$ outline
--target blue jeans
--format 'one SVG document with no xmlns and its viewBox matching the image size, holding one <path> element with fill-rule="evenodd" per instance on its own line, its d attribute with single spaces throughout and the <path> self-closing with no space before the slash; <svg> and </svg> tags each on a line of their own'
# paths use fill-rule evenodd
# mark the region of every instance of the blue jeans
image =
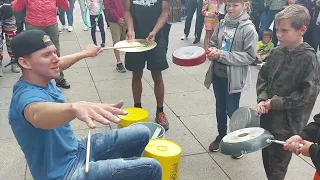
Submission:
<svg viewBox="0 0 320 180">
<path fill-rule="evenodd" d="M 75 0 L 68 0 L 70 5 L 70 7 L 68 11 L 65 11 L 59 8 L 59 19 L 62 25 L 65 25 L 66 24 L 65 19 L 65 14 L 67 14 L 68 26 L 73 26 L 73 12 L 74 8 Z"/>
<path fill-rule="evenodd" d="M 262 40 L 262 36 L 264 31 L 268 29 L 274 20 L 277 13 L 281 11 L 282 10 L 271 10 L 267 11 L 264 11 L 261 15 L 260 19 L 259 36 L 259 40 Z M 276 25 L 274 22 L 273 31 L 273 37 L 272 41 L 275 46 L 277 46 L 278 42 L 278 40 L 276 34 Z"/>
<path fill-rule="evenodd" d="M 229 94 L 228 91 L 228 79 L 214 75 L 213 78 L 213 88 L 216 101 L 216 112 L 217 126 L 219 135 L 219 139 L 220 138 L 224 137 L 227 133 L 227 115 L 230 119 L 232 115 L 239 107 L 239 105 L 241 93 L 237 93 Z"/>
<path fill-rule="evenodd" d="M 149 129 L 142 125 L 135 125 L 122 129 L 109 131 L 105 133 L 101 133 L 93 134 L 91 138 L 91 147 L 89 173 L 84 172 L 85 167 L 86 149 L 87 137 L 79 140 L 78 154 L 76 159 L 65 175 L 64 180 L 129 180 L 161 180 L 162 176 L 162 170 L 160 165 L 155 159 L 140 157 L 149 141 L 150 135 Z"/>
</svg>

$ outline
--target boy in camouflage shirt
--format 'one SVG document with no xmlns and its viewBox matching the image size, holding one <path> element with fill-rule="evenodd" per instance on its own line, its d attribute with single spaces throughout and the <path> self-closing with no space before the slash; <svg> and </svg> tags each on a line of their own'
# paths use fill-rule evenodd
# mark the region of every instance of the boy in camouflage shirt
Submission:
<svg viewBox="0 0 320 180">
<path fill-rule="evenodd" d="M 280 42 L 280 47 L 275 48 L 267 58 L 266 63 L 261 69 L 258 76 L 257 85 L 257 89 L 258 113 L 261 114 L 260 121 L 261 127 L 271 132 L 276 139 L 284 141 L 291 137 L 292 135 L 299 134 L 308 121 L 320 89 L 319 82 L 319 62 L 316 57 L 314 49 L 308 44 L 303 42 L 303 36 L 306 31 L 309 24 L 310 18 L 308 11 L 305 7 L 298 5 L 290 5 L 276 15 L 275 21 L 277 29 L 277 36 Z M 262 150 L 262 155 L 265 171 L 268 179 L 275 180 L 283 180 L 287 171 L 287 168 L 292 156 L 292 153 L 283 149 L 283 146 L 274 143 Z"/>
</svg>

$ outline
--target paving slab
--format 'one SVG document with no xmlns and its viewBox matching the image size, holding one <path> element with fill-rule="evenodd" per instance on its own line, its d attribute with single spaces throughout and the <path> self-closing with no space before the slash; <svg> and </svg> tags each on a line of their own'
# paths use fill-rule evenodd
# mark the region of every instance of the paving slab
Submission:
<svg viewBox="0 0 320 180">
<path fill-rule="evenodd" d="M 72 90 L 61 89 L 65 98 L 66 102 L 88 101 L 100 101 L 100 99 L 94 84 L 91 80 L 91 82 L 85 82 L 71 83 L 71 86 Z"/>
<path fill-rule="evenodd" d="M 202 90 L 204 91 L 184 92 L 174 93 L 165 95 L 165 102 L 173 111 L 177 116 L 187 116 L 203 114 L 208 114 L 214 112 L 215 103 L 214 102 L 214 97 L 212 91 L 206 90 Z"/>
<path fill-rule="evenodd" d="M 12 95 L 12 88 L 7 87 L 5 88 L 0 88 L 0 110 L 7 109 L 9 109 L 10 104 Z"/>
<path fill-rule="evenodd" d="M 24 155 L 20 149 L 20 148 L 15 139 L 1 139 L 0 142 L 0 152 L 1 156 L 0 171 L 0 179 L 5 180 L 21 180 L 25 179 L 26 163 L 26 159 L 25 161 Z"/>
<path fill-rule="evenodd" d="M 179 180 L 228 180 L 230 179 L 223 171 L 210 157 L 207 153 L 203 153 L 205 154 L 199 154 L 191 156 L 186 156 L 182 157 L 180 163 L 181 163 L 180 168 L 180 175 Z"/>
<path fill-rule="evenodd" d="M 3 139 L 10 139 L 14 138 L 14 135 L 11 129 L 11 127 L 9 123 L 8 116 L 8 110 L 6 109 L 4 110 L 0 110 L 0 140 Z"/>
</svg>

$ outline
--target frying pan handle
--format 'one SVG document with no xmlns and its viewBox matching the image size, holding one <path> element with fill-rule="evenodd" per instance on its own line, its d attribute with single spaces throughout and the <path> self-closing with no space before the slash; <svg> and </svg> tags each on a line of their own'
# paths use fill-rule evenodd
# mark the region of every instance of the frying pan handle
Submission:
<svg viewBox="0 0 320 180">
<path fill-rule="evenodd" d="M 283 141 L 275 140 L 271 140 L 270 138 L 269 142 L 278 144 L 283 145 L 286 143 Z M 299 144 L 299 147 L 302 148 L 303 146 L 303 144 Z"/>
</svg>

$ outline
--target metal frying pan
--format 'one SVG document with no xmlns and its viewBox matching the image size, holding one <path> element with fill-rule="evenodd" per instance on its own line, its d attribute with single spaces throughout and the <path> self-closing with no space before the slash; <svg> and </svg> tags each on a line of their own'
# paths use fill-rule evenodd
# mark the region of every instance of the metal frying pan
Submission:
<svg viewBox="0 0 320 180">
<path fill-rule="evenodd" d="M 283 145 L 286 142 L 275 140 L 273 135 L 271 133 L 264 129 L 259 127 L 252 127 L 250 128 L 246 128 L 237 130 L 226 135 L 221 141 L 219 147 L 221 153 L 226 155 L 243 154 L 254 152 L 264 148 L 272 144 L 273 143 L 275 143 Z"/>
<path fill-rule="evenodd" d="M 173 57 L 172 59 L 174 64 L 181 66 L 194 66 L 199 65 L 205 62 L 206 60 L 206 54 L 205 50 L 201 47 L 197 46 L 185 46 L 187 47 L 182 47 L 178 49 L 175 50 L 172 55 Z"/>
<path fill-rule="evenodd" d="M 106 50 L 116 49 L 120 51 L 127 52 L 141 52 L 150 50 L 156 47 L 157 45 L 158 44 L 154 41 L 149 40 L 145 39 L 136 39 L 132 40 L 125 40 L 117 42 L 113 47 L 106 47 L 101 49 Z"/>
<path fill-rule="evenodd" d="M 235 111 L 230 119 L 229 125 L 230 131 L 231 132 L 241 129 L 251 127 L 260 127 L 260 117 L 254 109 L 247 107 L 240 107 Z"/>
</svg>

